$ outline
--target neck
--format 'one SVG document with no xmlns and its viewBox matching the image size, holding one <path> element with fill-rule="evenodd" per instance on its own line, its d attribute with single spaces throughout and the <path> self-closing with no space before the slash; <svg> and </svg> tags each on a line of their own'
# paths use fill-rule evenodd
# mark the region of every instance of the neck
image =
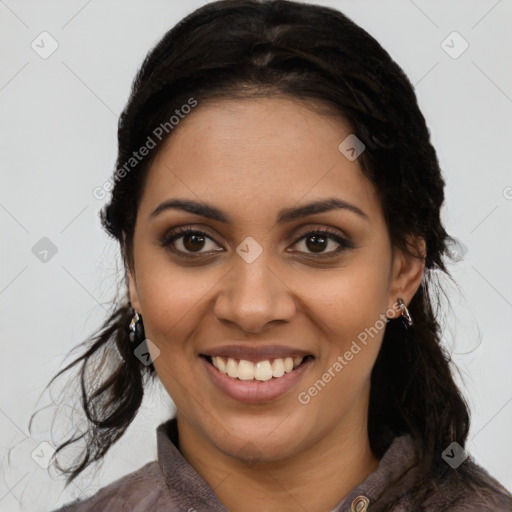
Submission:
<svg viewBox="0 0 512 512">
<path fill-rule="evenodd" d="M 331 510 L 378 466 L 378 460 L 371 451 L 365 421 L 348 430 L 338 425 L 318 442 L 290 458 L 276 461 L 260 461 L 250 464 L 225 454 L 219 450 L 186 422 L 178 413 L 178 424 L 180 439 L 180 451 L 191 465 L 212 488 L 220 502 L 232 512 L 259 512 L 264 509 L 279 512 L 300 509 L 316 512 L 326 512 Z"/>
</svg>

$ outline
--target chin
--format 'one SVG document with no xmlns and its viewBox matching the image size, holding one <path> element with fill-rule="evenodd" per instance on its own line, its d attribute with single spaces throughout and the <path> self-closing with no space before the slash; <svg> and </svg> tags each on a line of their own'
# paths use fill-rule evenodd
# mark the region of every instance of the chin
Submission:
<svg viewBox="0 0 512 512">
<path fill-rule="evenodd" d="M 251 464 L 258 462 L 275 461 L 287 458 L 294 452 L 295 446 L 301 443 L 301 438 L 307 435 L 304 421 L 297 419 L 293 420 L 293 415 L 273 417 L 265 417 L 261 414 L 243 418 L 237 417 L 227 424 L 225 422 L 220 430 L 221 439 L 213 440 L 221 451 L 246 463 Z M 231 432 L 232 436 L 224 436 L 221 432 Z"/>
</svg>

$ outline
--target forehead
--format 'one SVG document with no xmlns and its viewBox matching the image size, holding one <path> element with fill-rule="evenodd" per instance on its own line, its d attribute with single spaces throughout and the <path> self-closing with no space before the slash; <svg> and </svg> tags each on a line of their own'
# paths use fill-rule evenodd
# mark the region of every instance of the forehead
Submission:
<svg viewBox="0 0 512 512">
<path fill-rule="evenodd" d="M 219 100 L 201 103 L 185 117 L 160 149 L 149 170 L 140 209 L 148 209 L 158 203 L 173 197 L 190 198 L 220 205 L 229 211 L 229 205 L 240 214 L 253 215 L 256 210 L 268 212 L 303 201 L 307 202 L 334 196 L 356 204 L 371 216 L 380 214 L 380 206 L 375 188 L 361 170 L 357 160 L 351 161 L 340 152 L 338 145 L 352 133 L 349 124 L 340 117 L 322 115 L 302 103 L 287 97 L 234 100 Z"/>
</svg>

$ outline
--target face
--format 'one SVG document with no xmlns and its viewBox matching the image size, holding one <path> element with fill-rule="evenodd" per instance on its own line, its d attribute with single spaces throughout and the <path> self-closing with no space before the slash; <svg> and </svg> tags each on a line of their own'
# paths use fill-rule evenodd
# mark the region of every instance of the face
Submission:
<svg viewBox="0 0 512 512">
<path fill-rule="evenodd" d="M 175 403 L 180 427 L 189 429 L 216 450 L 241 459 L 253 457 L 255 449 L 262 460 L 282 459 L 307 450 L 316 444 L 353 429 L 366 429 L 370 374 L 381 345 L 385 324 L 399 296 L 408 304 L 421 281 L 422 265 L 392 249 L 377 192 L 356 161 L 349 161 L 337 147 L 352 131 L 343 120 L 324 116 L 287 97 L 211 102 L 199 105 L 174 131 L 151 165 L 139 207 L 133 241 L 133 267 L 128 278 L 131 304 L 143 317 L 146 336 L 160 350 L 153 362 L 159 378 Z"/>
</svg>

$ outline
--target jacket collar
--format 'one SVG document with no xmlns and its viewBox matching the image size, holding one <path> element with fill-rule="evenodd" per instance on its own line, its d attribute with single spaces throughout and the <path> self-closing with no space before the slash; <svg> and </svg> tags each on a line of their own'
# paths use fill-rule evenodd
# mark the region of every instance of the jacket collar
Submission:
<svg viewBox="0 0 512 512">
<path fill-rule="evenodd" d="M 369 506 L 378 501 L 386 491 L 395 486 L 403 486 L 408 489 L 416 475 L 414 470 L 419 458 L 412 436 L 408 433 L 395 438 L 381 459 L 376 469 L 367 476 L 365 480 L 354 488 L 331 512 L 366 512 Z"/>
<path fill-rule="evenodd" d="M 171 494 L 179 494 L 189 499 L 191 503 L 202 503 L 210 512 L 227 512 L 227 508 L 222 505 L 209 485 L 192 467 L 181 454 L 179 450 L 179 440 L 176 417 L 162 424 L 157 429 L 157 440 L 158 460 L 164 477 Z M 357 486 L 342 500 L 330 512 L 366 512 L 368 506 L 377 501 L 381 497 L 385 490 L 391 487 L 400 480 L 407 477 L 407 473 L 417 464 L 418 456 L 414 442 L 410 434 L 405 434 L 395 438 L 375 469 L 362 483 Z"/>
<path fill-rule="evenodd" d="M 229 510 L 222 505 L 207 482 L 196 472 L 179 451 L 179 441 L 177 425 L 177 420 L 174 418 L 162 424 L 157 428 L 157 441 L 158 461 L 167 485 L 172 495 L 179 495 L 182 500 L 195 505 L 194 508 L 198 509 L 199 503 L 206 507 L 205 510 L 210 510 L 213 512 L 225 512 Z"/>
</svg>

